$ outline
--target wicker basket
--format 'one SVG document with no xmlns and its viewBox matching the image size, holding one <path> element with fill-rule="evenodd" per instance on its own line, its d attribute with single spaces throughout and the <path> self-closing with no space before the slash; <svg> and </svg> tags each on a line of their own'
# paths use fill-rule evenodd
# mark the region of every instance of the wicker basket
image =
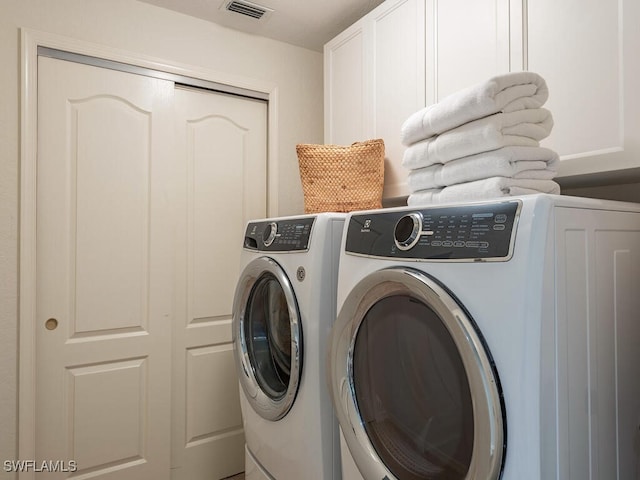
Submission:
<svg viewBox="0 0 640 480">
<path fill-rule="evenodd" d="M 384 180 L 384 160 L 385 152 L 383 139 L 376 139 L 363 142 L 357 142 L 349 146 L 302 144 L 296 146 L 304 196 L 305 213 L 329 212 L 345 212 L 381 208 L 381 203 Z"/>
</svg>

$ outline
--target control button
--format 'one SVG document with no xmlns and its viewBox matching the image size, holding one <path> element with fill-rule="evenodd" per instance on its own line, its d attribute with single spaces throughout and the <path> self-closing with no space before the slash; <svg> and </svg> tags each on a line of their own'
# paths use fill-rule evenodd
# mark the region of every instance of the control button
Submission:
<svg viewBox="0 0 640 480">
<path fill-rule="evenodd" d="M 262 235 L 263 244 L 268 247 L 272 244 L 276 236 L 278 228 L 276 222 L 270 222 L 265 228 Z"/>
<path fill-rule="evenodd" d="M 507 220 L 507 215 L 505 214 L 497 214 L 494 219 L 495 223 L 505 223 Z"/>
<path fill-rule="evenodd" d="M 453 246 L 453 242 L 451 241 L 443 241 L 442 244 L 443 247 L 451 247 Z"/>
<path fill-rule="evenodd" d="M 438 247 L 442 246 L 442 242 L 440 241 L 432 241 L 431 244 L 431 246 L 436 247 Z"/>
<path fill-rule="evenodd" d="M 455 241 L 454 243 L 454 247 L 461 248 L 461 247 L 465 247 L 465 242 L 463 241 Z"/>
<path fill-rule="evenodd" d="M 396 224 L 394 230 L 394 242 L 399 249 L 403 251 L 410 250 L 418 242 L 422 228 L 422 216 L 419 212 L 415 212 L 402 216 Z"/>
<path fill-rule="evenodd" d="M 498 231 L 502 231 L 506 228 L 504 224 L 496 224 L 493 226 L 493 230 Z"/>
<path fill-rule="evenodd" d="M 489 246 L 489 242 L 483 241 L 481 242 L 479 242 L 479 248 L 484 249 L 488 248 Z"/>
<path fill-rule="evenodd" d="M 471 248 L 478 248 L 479 246 L 479 242 L 475 241 L 467 241 L 466 243 L 466 247 Z"/>
</svg>

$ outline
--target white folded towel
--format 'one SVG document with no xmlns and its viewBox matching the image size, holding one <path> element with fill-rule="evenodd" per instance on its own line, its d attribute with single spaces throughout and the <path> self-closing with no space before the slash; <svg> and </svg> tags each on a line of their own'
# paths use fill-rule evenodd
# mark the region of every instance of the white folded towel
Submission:
<svg viewBox="0 0 640 480">
<path fill-rule="evenodd" d="M 500 112 L 510 112 L 523 109 L 538 108 L 544 104 L 548 98 L 548 90 L 545 80 L 539 75 L 533 72 L 514 72 L 494 77 L 482 83 L 466 88 L 446 97 L 439 102 L 414 113 L 404 123 L 401 128 L 401 140 L 403 144 L 409 145 L 423 139 L 439 134 L 473 120 Z"/>
<path fill-rule="evenodd" d="M 444 164 L 436 164 L 426 167 L 409 171 L 407 183 L 411 192 L 442 187 L 497 176 L 514 178 L 550 180 L 557 175 L 558 155 L 555 151 L 542 147 L 510 146 L 495 150 L 452 160 Z"/>
<path fill-rule="evenodd" d="M 496 114 L 473 121 L 441 134 L 411 145 L 405 150 L 402 163 L 405 168 L 412 169 L 421 168 L 438 163 L 445 163 L 452 160 L 508 146 L 539 146 L 539 141 L 547 137 L 550 133 L 553 126 L 553 120 L 550 112 L 543 108 Z"/>
<path fill-rule="evenodd" d="M 503 197 L 539 193 L 560 194 L 560 186 L 552 180 L 520 179 L 501 177 L 492 177 L 486 179 L 449 186 L 441 189 L 430 189 L 420 191 L 410 194 L 406 203 L 410 206 L 443 203 L 472 201 Z"/>
</svg>

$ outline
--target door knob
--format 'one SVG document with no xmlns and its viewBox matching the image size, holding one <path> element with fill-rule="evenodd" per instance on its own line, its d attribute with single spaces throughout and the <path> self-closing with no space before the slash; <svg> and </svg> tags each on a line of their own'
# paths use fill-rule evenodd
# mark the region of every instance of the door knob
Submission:
<svg viewBox="0 0 640 480">
<path fill-rule="evenodd" d="M 58 324 L 58 323 L 57 319 L 53 318 L 49 318 L 45 323 L 45 328 L 48 330 L 53 330 L 57 328 Z"/>
</svg>

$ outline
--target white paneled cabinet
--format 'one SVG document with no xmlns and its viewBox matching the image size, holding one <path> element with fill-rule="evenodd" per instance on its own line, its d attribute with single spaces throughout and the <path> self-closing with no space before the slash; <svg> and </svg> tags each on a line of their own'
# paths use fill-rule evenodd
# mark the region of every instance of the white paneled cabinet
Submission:
<svg viewBox="0 0 640 480">
<path fill-rule="evenodd" d="M 452 93 L 498 74 L 509 71 L 509 0 L 421 0 L 427 5 L 427 27 L 426 31 L 427 53 L 427 105 L 434 103 Z"/>
<path fill-rule="evenodd" d="M 348 144 L 364 139 L 366 132 L 365 126 L 366 108 L 371 103 L 366 94 L 366 80 L 373 77 L 373 73 L 365 70 L 365 44 L 363 24 L 364 20 L 355 24 L 337 37 L 325 47 L 325 143 Z"/>
<path fill-rule="evenodd" d="M 561 154 L 560 177 L 576 178 L 593 174 L 604 178 L 628 175 L 640 170 L 640 95 L 636 86 L 640 77 L 640 59 L 633 52 L 640 44 L 640 6 L 636 0 L 535 0 L 388 0 L 325 45 L 325 143 L 347 144 L 369 138 L 384 138 L 386 146 L 385 199 L 407 195 L 406 172 L 400 165 L 404 148 L 398 140 L 401 124 L 411 113 L 454 92 L 498 74 L 514 71 L 529 70 L 539 72 L 547 81 L 551 92 L 547 106 L 554 114 L 555 124 L 551 136 L 542 143 Z"/>
<path fill-rule="evenodd" d="M 425 104 L 425 25 L 424 0 L 388 0 L 342 33 L 325 46 L 325 143 L 347 145 L 357 141 L 376 138 L 384 138 L 386 154 L 384 198 L 402 196 L 405 176 L 398 160 L 402 156 L 403 148 L 399 139 L 400 124 L 413 112 Z"/>
<path fill-rule="evenodd" d="M 596 174 L 603 178 L 612 176 L 623 177 L 640 166 L 640 67 L 637 51 L 640 46 L 640 6 L 637 0 L 540 0 L 533 2 L 520 1 L 514 3 L 514 8 L 520 8 L 522 21 L 519 25 L 524 45 L 521 63 L 515 62 L 514 69 L 526 69 L 538 72 L 546 79 L 550 89 L 550 98 L 547 105 L 554 115 L 555 124 L 552 134 L 544 143 L 561 154 L 560 176 Z"/>
</svg>

